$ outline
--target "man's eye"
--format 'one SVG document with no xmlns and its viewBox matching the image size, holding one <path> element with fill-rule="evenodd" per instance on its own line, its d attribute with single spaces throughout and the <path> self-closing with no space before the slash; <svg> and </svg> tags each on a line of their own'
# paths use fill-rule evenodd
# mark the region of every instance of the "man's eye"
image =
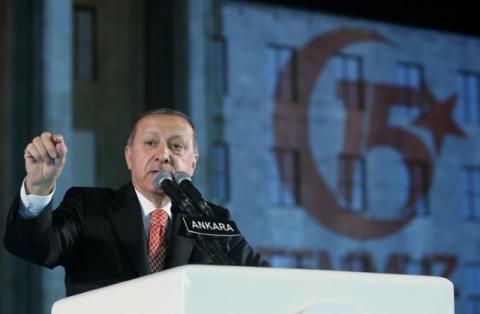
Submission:
<svg viewBox="0 0 480 314">
<path fill-rule="evenodd" d="M 146 142 L 145 140 L 145 145 L 149 147 L 153 147 L 155 145 L 155 141 L 151 140 L 147 140 Z"/>
<path fill-rule="evenodd" d="M 172 146 L 175 150 L 179 150 L 184 148 L 184 145 L 176 143 L 172 144 Z"/>
</svg>

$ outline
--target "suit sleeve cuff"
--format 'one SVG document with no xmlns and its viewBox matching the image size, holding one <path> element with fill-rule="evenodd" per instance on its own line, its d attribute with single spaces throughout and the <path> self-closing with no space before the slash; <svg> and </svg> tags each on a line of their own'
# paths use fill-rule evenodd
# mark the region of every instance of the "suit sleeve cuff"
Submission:
<svg viewBox="0 0 480 314">
<path fill-rule="evenodd" d="M 19 214 L 25 219 L 34 218 L 38 216 L 47 206 L 51 202 L 56 186 L 54 187 L 53 191 L 49 194 L 45 196 L 30 194 L 26 195 L 25 183 L 25 179 L 22 183 L 20 193 L 21 202 L 19 210 Z"/>
</svg>

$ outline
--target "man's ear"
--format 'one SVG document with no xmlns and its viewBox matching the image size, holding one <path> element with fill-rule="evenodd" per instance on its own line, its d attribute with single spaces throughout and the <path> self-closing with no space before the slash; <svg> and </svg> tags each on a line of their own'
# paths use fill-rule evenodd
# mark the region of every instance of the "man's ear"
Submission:
<svg viewBox="0 0 480 314">
<path fill-rule="evenodd" d="M 131 156 L 131 150 L 130 146 L 127 145 L 125 148 L 125 158 L 127 165 L 128 169 L 131 170 L 131 163 L 132 165 Z"/>
<path fill-rule="evenodd" d="M 194 160 L 192 162 L 192 173 L 194 173 L 198 159 L 199 159 L 199 155 L 197 152 L 194 157 Z"/>
</svg>

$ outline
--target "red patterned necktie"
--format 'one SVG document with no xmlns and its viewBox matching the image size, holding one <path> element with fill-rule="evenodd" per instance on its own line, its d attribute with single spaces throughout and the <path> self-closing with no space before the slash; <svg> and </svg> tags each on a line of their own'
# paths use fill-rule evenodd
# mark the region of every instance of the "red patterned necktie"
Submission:
<svg viewBox="0 0 480 314">
<path fill-rule="evenodd" d="M 150 270 L 152 273 L 160 271 L 163 267 L 165 262 L 167 242 L 166 233 L 166 227 L 168 220 L 168 215 L 165 210 L 161 209 L 155 209 L 150 215 L 150 225 L 148 249 L 148 258 Z"/>
</svg>

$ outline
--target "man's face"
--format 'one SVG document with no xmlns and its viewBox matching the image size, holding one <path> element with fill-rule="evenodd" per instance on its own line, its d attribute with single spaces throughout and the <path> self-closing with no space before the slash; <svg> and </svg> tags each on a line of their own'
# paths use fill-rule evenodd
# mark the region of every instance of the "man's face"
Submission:
<svg viewBox="0 0 480 314">
<path fill-rule="evenodd" d="M 194 148 L 194 135 L 193 130 L 189 123 L 181 117 L 172 115 L 159 114 L 155 114 L 144 117 L 137 123 L 136 132 L 132 141 L 131 145 L 125 148 L 125 156 L 128 167 L 131 172 L 133 186 L 147 198 L 154 198 L 163 194 L 153 186 L 153 180 L 157 172 L 163 170 L 174 174 L 179 171 L 184 171 L 193 175 L 198 157 L 199 157 Z"/>
</svg>

